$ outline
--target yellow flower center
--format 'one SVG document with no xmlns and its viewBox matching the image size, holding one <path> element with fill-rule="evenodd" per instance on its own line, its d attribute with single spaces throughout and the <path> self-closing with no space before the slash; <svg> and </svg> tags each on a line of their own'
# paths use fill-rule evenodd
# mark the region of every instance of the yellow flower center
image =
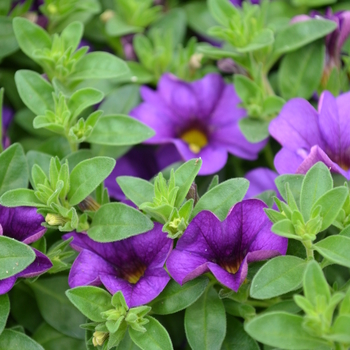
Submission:
<svg viewBox="0 0 350 350">
<path fill-rule="evenodd" d="M 234 274 L 239 270 L 241 262 L 238 261 L 234 264 L 230 263 L 232 264 L 227 263 L 221 264 L 221 267 L 225 269 L 228 272 L 232 274 Z"/>
<path fill-rule="evenodd" d="M 197 129 L 191 129 L 181 134 L 181 139 L 184 141 L 188 144 L 191 151 L 196 154 L 200 152 L 200 150 L 208 144 L 208 140 L 206 135 L 201 131 Z"/>
<path fill-rule="evenodd" d="M 147 266 L 141 265 L 136 269 L 132 269 L 134 270 L 131 272 L 124 272 L 124 279 L 128 281 L 128 282 L 132 284 L 136 284 L 142 276 L 143 276 Z"/>
</svg>

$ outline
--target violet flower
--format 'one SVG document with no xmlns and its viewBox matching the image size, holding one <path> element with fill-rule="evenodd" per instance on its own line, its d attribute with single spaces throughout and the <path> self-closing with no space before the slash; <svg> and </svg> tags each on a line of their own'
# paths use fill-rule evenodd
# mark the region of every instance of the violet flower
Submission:
<svg viewBox="0 0 350 350">
<path fill-rule="evenodd" d="M 27 244 L 33 243 L 43 236 L 47 229 L 40 225 L 44 220 L 42 216 L 36 213 L 36 208 L 22 207 L 7 208 L 0 205 L 0 234 L 17 240 Z M 36 257 L 34 261 L 26 268 L 15 275 L 0 281 L 0 294 L 5 294 L 12 288 L 19 277 L 28 278 L 42 274 L 52 267 L 52 264 L 48 257 L 36 249 L 32 248 L 34 250 Z"/>
<path fill-rule="evenodd" d="M 275 191 L 278 197 L 280 197 L 279 192 L 276 185 L 274 181 L 278 175 L 276 172 L 268 168 L 261 167 L 252 170 L 247 173 L 244 177 L 250 182 L 249 187 L 244 199 L 248 199 L 256 196 L 266 191 L 271 190 Z"/>
<path fill-rule="evenodd" d="M 282 109 L 278 117 L 271 122 L 269 128 L 270 133 L 282 146 L 282 148 L 275 157 L 274 163 L 277 171 L 281 174 L 288 173 L 296 173 L 305 174 L 313 165 L 319 161 L 324 162 L 330 169 L 333 172 L 341 174 L 349 180 L 350 176 L 350 107 L 349 102 L 350 96 L 350 92 L 339 95 L 336 99 L 329 91 L 324 91 L 321 95 L 318 106 L 318 112 L 313 108 L 309 102 L 301 98 L 294 98 L 287 102 Z"/>
<path fill-rule="evenodd" d="M 320 18 L 330 20 L 337 24 L 337 28 L 332 32 L 327 35 L 325 39 L 326 49 L 326 53 L 325 66 L 322 81 L 327 81 L 329 76 L 331 72 L 334 67 L 341 68 L 341 50 L 343 45 L 349 36 L 350 34 L 350 11 L 340 11 L 333 14 L 332 9 L 328 7 L 324 15 L 316 11 L 311 11 L 310 16 L 306 15 L 300 15 L 293 18 L 291 22 L 294 23 L 300 21 L 311 20 L 309 19 Z"/>
<path fill-rule="evenodd" d="M 227 162 L 228 152 L 241 158 L 252 160 L 257 158 L 257 154 L 264 146 L 266 141 L 253 144 L 248 142 L 238 127 L 238 121 L 246 116 L 246 111 L 239 106 L 240 100 L 232 84 L 226 84 L 219 74 L 212 73 L 199 80 L 190 83 L 182 81 L 171 74 L 164 74 L 159 81 L 157 92 L 145 86 L 141 87 L 141 95 L 144 100 L 142 104 L 131 111 L 130 115 L 154 129 L 157 134 L 145 142 L 149 144 L 160 144 L 173 143 L 184 160 L 201 157 L 203 162 L 199 175 L 206 175 L 218 172 Z"/>
<path fill-rule="evenodd" d="M 105 185 L 107 188 L 110 196 L 129 205 L 134 205 L 131 201 L 127 200 L 116 180 L 117 176 L 132 176 L 141 178 L 147 180 L 149 180 L 156 175 L 162 170 L 168 166 L 182 159 L 176 149 L 173 145 L 165 145 L 157 149 L 152 146 L 135 147 L 122 157 L 118 159 L 115 167 L 110 175 L 105 179 Z"/>
<path fill-rule="evenodd" d="M 145 304 L 157 297 L 164 288 L 170 279 L 163 266 L 172 248 L 172 240 L 166 237 L 162 230 L 162 225 L 155 223 L 154 227 L 151 231 L 119 241 L 108 243 L 99 243 L 94 241 L 84 234 L 72 232 L 63 236 L 63 239 L 74 238 L 70 245 L 80 253 L 71 268 L 68 281 L 71 288 L 79 286 L 92 285 L 97 286 L 103 284 L 110 293 L 114 294 L 118 291 L 122 291 L 129 308 Z"/>
<path fill-rule="evenodd" d="M 246 278 L 248 270 L 248 263 L 263 260 L 286 253 L 288 239 L 272 234 L 271 229 L 272 224 L 265 214 L 263 209 L 267 207 L 261 200 L 251 199 L 237 203 L 228 214 L 227 218 L 222 222 L 212 213 L 208 211 L 202 211 L 191 222 L 167 260 L 167 269 L 172 276 L 180 285 L 202 274 L 210 271 L 221 284 L 233 290 L 237 291 Z"/>
<path fill-rule="evenodd" d="M 230 1 L 233 5 L 237 7 L 241 7 L 243 2 L 245 1 L 243 0 L 230 0 Z M 250 0 L 249 2 L 252 4 L 260 4 L 260 0 Z"/>
<path fill-rule="evenodd" d="M 7 131 L 12 121 L 14 115 L 13 111 L 9 107 L 3 106 L 2 109 L 2 145 L 4 149 L 5 149 L 10 146 L 10 140 L 7 134 Z"/>
</svg>

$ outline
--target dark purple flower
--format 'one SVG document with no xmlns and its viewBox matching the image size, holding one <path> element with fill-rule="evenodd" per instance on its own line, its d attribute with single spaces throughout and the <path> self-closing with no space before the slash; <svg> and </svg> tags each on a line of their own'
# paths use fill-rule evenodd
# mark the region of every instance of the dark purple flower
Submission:
<svg viewBox="0 0 350 350">
<path fill-rule="evenodd" d="M 201 156 L 203 162 L 199 175 L 205 175 L 215 173 L 227 163 L 228 152 L 242 158 L 251 160 L 256 159 L 258 153 L 265 145 L 265 141 L 253 144 L 248 142 L 238 127 L 238 121 L 246 116 L 246 111 L 239 106 L 240 100 L 232 84 L 226 84 L 220 75 L 212 73 L 199 80 L 190 83 L 182 81 L 171 74 L 164 74 L 159 81 L 157 92 L 145 86 L 141 87 L 141 95 L 144 100 L 142 104 L 131 111 L 131 115 L 155 130 L 156 135 L 145 142 L 151 144 L 160 144 L 173 143 L 185 161 Z"/>
<path fill-rule="evenodd" d="M 274 161 L 276 169 L 280 174 L 291 173 L 296 173 L 305 174 L 313 165 L 319 161 L 323 162 L 330 168 L 332 172 L 338 173 L 350 180 L 350 107 L 349 102 L 350 96 L 350 92 L 339 95 L 336 99 L 330 92 L 326 91 L 321 94 L 318 106 L 318 112 L 313 108 L 309 102 L 301 98 L 295 98 L 287 102 L 280 112 L 279 116 L 270 123 L 269 132 L 283 147 L 277 154 Z"/>
<path fill-rule="evenodd" d="M 7 131 L 12 121 L 14 115 L 13 111 L 9 107 L 3 106 L 2 111 L 2 145 L 4 149 L 10 146 L 10 140 L 8 136 L 7 135 Z"/>
<path fill-rule="evenodd" d="M 118 291 L 122 291 L 129 308 L 135 307 L 149 302 L 159 295 L 170 279 L 163 266 L 172 248 L 172 240 L 166 237 L 162 230 L 162 225 L 155 223 L 154 227 L 151 231 L 116 242 L 106 243 L 99 243 L 94 241 L 84 234 L 72 232 L 63 236 L 63 240 L 74 236 L 71 246 L 75 249 L 80 252 L 71 269 L 69 276 L 69 284 L 72 288 L 78 286 L 93 285 L 97 286 L 103 284 L 110 293 L 114 294 Z"/>
<path fill-rule="evenodd" d="M 233 5 L 237 7 L 241 7 L 243 2 L 245 1 L 243 0 L 230 0 L 230 1 Z M 260 0 L 250 0 L 249 2 L 253 4 L 260 4 Z"/>
<path fill-rule="evenodd" d="M 138 147 L 133 148 L 126 154 L 117 160 L 116 166 L 110 175 L 105 179 L 105 185 L 108 189 L 110 196 L 126 203 L 132 205 L 131 201 L 127 200 L 116 180 L 117 176 L 132 176 L 141 178 L 147 180 L 149 180 L 169 165 L 181 160 L 180 156 L 176 149 L 173 145 L 165 145 L 156 149 L 152 146 L 144 146 L 142 148 Z"/>
<path fill-rule="evenodd" d="M 284 255 L 287 249 L 288 239 L 276 235 L 271 232 L 272 224 L 266 215 L 263 209 L 267 207 L 261 200 L 249 199 L 236 204 L 229 213 L 226 219 L 222 222 L 212 213 L 208 211 L 202 211 L 191 222 L 167 260 L 167 268 L 172 277 L 181 284 L 193 279 L 202 274 L 210 271 L 220 283 L 233 290 L 237 291 L 246 278 L 248 270 L 248 263 L 267 259 L 280 254 Z"/>
<path fill-rule="evenodd" d="M 343 45 L 350 34 L 350 11 L 340 11 L 333 14 L 332 9 L 328 7 L 324 15 L 316 11 L 311 11 L 310 16 L 306 15 L 300 15 L 293 18 L 291 22 L 294 23 L 299 21 L 303 21 L 318 18 L 330 20 L 336 23 L 337 27 L 334 31 L 327 35 L 325 39 L 326 49 L 326 58 L 324 71 L 322 81 L 327 82 L 333 68 L 335 67 L 340 68 L 341 66 L 341 50 Z"/>
<path fill-rule="evenodd" d="M 246 199 L 254 197 L 260 194 L 265 191 L 271 190 L 275 191 L 278 196 L 279 196 L 278 190 L 274 181 L 278 175 L 276 172 L 268 168 L 261 167 L 250 171 L 244 176 L 250 183 L 248 190 L 245 196 Z"/>
<path fill-rule="evenodd" d="M 130 61 L 137 61 L 137 56 L 134 50 L 133 43 L 133 41 L 135 34 L 127 34 L 129 35 L 125 35 L 120 38 L 124 53 L 125 60 Z"/>
<path fill-rule="evenodd" d="M 42 216 L 36 213 L 36 208 L 22 207 L 7 208 L 0 205 L 0 234 L 17 240 L 27 244 L 33 243 L 43 236 L 47 229 L 40 225 L 44 220 Z M 21 277 L 28 278 L 40 275 L 52 267 L 51 261 L 42 253 L 36 249 L 32 248 L 34 250 L 36 257 L 34 261 L 26 268 L 22 271 L 15 275 L 0 281 L 0 294 L 5 294 L 12 288 L 15 283 L 17 278 Z"/>
</svg>

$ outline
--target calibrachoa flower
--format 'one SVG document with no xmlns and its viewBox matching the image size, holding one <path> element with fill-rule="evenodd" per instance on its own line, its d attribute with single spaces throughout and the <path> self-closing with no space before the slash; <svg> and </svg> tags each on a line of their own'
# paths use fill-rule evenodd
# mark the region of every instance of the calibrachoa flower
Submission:
<svg viewBox="0 0 350 350">
<path fill-rule="evenodd" d="M 165 145 L 157 149 L 152 146 L 144 146 L 141 148 L 135 147 L 122 157 L 118 159 L 115 167 L 110 175 L 105 179 L 105 185 L 108 189 L 110 196 L 116 199 L 124 202 L 131 205 L 133 203 L 127 199 L 115 179 L 119 176 L 132 176 L 141 178 L 147 180 L 149 180 L 156 175 L 167 166 L 181 160 L 181 158 L 176 149 L 173 145 Z"/>
<path fill-rule="evenodd" d="M 279 193 L 274 181 L 278 175 L 276 172 L 268 168 L 261 167 L 252 170 L 247 173 L 244 177 L 250 182 L 249 187 L 247 192 L 245 196 L 246 199 L 254 197 L 260 194 L 265 191 L 271 190 L 275 191 L 279 198 Z"/>
<path fill-rule="evenodd" d="M 3 148 L 5 148 L 9 147 L 10 144 L 10 140 L 8 136 L 7 135 L 7 131 L 10 125 L 14 115 L 12 110 L 9 107 L 3 106 L 2 111 L 2 142 Z"/>
<path fill-rule="evenodd" d="M 80 252 L 71 269 L 69 276 L 69 284 L 71 288 L 78 286 L 93 285 L 97 286 L 103 284 L 110 293 L 114 294 L 118 291 L 122 292 L 129 307 L 130 308 L 145 304 L 156 298 L 164 288 L 170 279 L 163 266 L 172 248 L 172 240 L 166 237 L 162 230 L 162 225 L 155 223 L 154 228 L 146 233 L 128 238 L 120 241 L 108 243 L 99 243 L 92 240 L 85 234 L 72 232 L 63 236 L 63 239 L 74 238 L 70 246 Z"/>
<path fill-rule="evenodd" d="M 309 102 L 301 98 L 295 98 L 287 102 L 280 112 L 279 116 L 270 123 L 269 132 L 283 147 L 277 154 L 274 161 L 276 169 L 280 174 L 289 173 L 299 173 L 303 174 L 315 164 L 319 161 L 324 162 L 330 168 L 332 172 L 338 173 L 350 180 L 350 107 L 349 102 L 350 96 L 349 92 L 339 95 L 336 99 L 330 92 L 324 91 L 320 98 L 317 111 L 313 108 Z"/>
<path fill-rule="evenodd" d="M 233 5 L 237 7 L 241 7 L 243 2 L 245 1 L 243 0 L 230 0 L 230 1 Z M 253 4 L 260 4 L 260 0 L 250 0 L 249 2 Z"/>
<path fill-rule="evenodd" d="M 322 18 L 333 21 L 337 24 L 337 28 L 332 32 L 326 36 L 325 40 L 326 48 L 326 58 L 324 72 L 322 80 L 326 82 L 333 68 L 334 67 L 341 68 L 341 50 L 346 40 L 350 34 L 350 11 L 340 11 L 333 14 L 332 9 L 327 7 L 325 14 L 323 15 L 316 11 L 311 12 L 310 16 L 306 15 L 301 15 L 297 16 L 292 19 L 292 23 L 300 21 L 303 21 L 315 18 Z"/>
<path fill-rule="evenodd" d="M 40 214 L 37 214 L 35 208 L 23 207 L 8 208 L 0 205 L 0 234 L 9 237 L 27 244 L 33 243 L 43 236 L 47 229 L 40 225 L 44 220 Z M 42 274 L 52 267 L 51 261 L 42 253 L 36 249 L 32 248 L 34 250 L 36 257 L 34 261 L 26 268 L 15 275 L 0 281 L 0 294 L 5 294 L 12 288 L 19 277 L 30 278 Z"/>
<path fill-rule="evenodd" d="M 157 92 L 145 86 L 141 87 L 141 95 L 144 100 L 142 104 L 131 111 L 130 115 L 151 127 L 155 130 L 156 135 L 145 142 L 151 144 L 158 144 L 173 143 L 185 161 L 201 156 L 203 164 L 199 174 L 204 175 L 215 173 L 225 165 L 228 156 L 228 152 L 241 158 L 252 160 L 257 158 L 257 153 L 265 146 L 265 141 L 253 144 L 249 143 L 239 129 L 238 121 L 246 115 L 246 111 L 238 106 L 241 102 L 232 84 L 226 84 L 220 75 L 212 73 L 199 80 L 190 83 L 182 81 L 171 74 L 164 74 L 159 81 Z"/>
<path fill-rule="evenodd" d="M 226 219 L 222 222 L 212 213 L 208 211 L 202 211 L 191 222 L 167 260 L 167 268 L 172 277 L 181 284 L 193 279 L 202 274 L 210 271 L 220 283 L 233 290 L 237 291 L 246 278 L 248 270 L 248 263 L 267 259 L 281 254 L 285 254 L 287 249 L 287 239 L 276 235 L 271 232 L 272 224 L 265 214 L 263 209 L 267 207 L 261 200 L 251 199 L 237 203 L 231 210 Z"/>
</svg>

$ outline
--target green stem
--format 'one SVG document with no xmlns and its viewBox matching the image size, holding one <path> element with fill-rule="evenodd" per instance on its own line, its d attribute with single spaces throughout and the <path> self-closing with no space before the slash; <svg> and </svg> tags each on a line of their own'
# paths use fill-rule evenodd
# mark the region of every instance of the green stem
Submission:
<svg viewBox="0 0 350 350">
<path fill-rule="evenodd" d="M 245 303 L 254 307 L 257 307 L 266 308 L 270 306 L 274 305 L 281 301 L 281 299 L 279 298 L 275 298 L 273 299 L 264 301 L 252 300 L 248 299 Z"/>
<path fill-rule="evenodd" d="M 306 250 L 307 261 L 308 260 L 314 260 L 314 251 L 312 247 L 312 241 L 310 240 L 306 240 L 308 241 L 302 241 L 303 244 Z"/>
<path fill-rule="evenodd" d="M 268 142 L 263 150 L 263 153 L 267 164 L 271 169 L 275 170 L 274 163 L 274 155 L 271 148 L 270 142 Z"/>
<path fill-rule="evenodd" d="M 69 137 L 67 135 L 66 137 L 67 139 L 72 153 L 76 152 L 77 150 L 78 152 L 78 143 L 74 142 L 75 141 L 70 141 Z"/>
</svg>

